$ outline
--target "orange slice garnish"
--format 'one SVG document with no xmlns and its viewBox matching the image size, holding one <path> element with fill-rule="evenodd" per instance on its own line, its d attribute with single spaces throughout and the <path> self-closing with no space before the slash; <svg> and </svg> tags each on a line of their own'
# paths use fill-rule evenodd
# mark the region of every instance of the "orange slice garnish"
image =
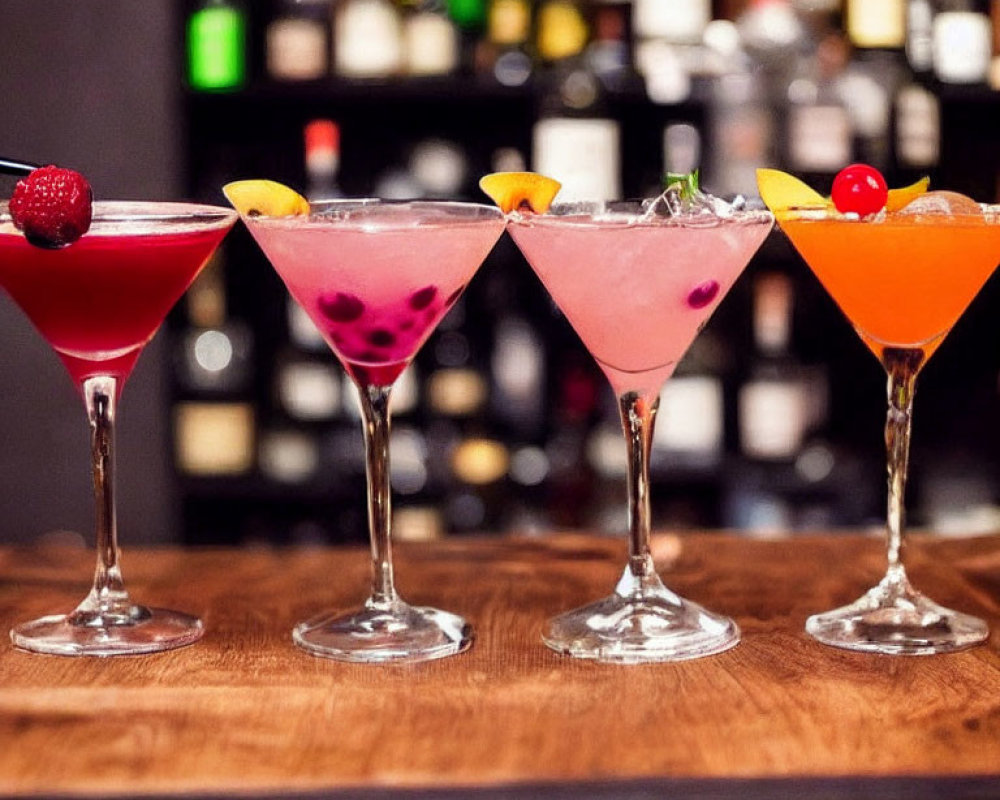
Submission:
<svg viewBox="0 0 1000 800">
<path fill-rule="evenodd" d="M 832 208 L 832 202 L 795 177 L 779 170 L 761 168 L 756 170 L 758 190 L 765 204 L 779 220 L 793 210 L 808 208 L 823 209 Z"/>
<path fill-rule="evenodd" d="M 886 204 L 886 211 L 890 213 L 898 211 L 906 206 L 911 202 L 928 191 L 930 181 L 929 177 L 924 177 L 909 186 L 896 189 L 889 189 Z"/>
<path fill-rule="evenodd" d="M 497 205 L 505 214 L 526 207 L 535 213 L 541 214 L 547 211 L 561 187 L 558 181 L 540 174 L 531 172 L 501 172 L 487 175 L 480 179 L 479 186 Z"/>
<path fill-rule="evenodd" d="M 243 216 L 270 216 L 274 217 L 308 215 L 310 210 L 308 201 L 292 189 L 275 181 L 260 179 L 235 181 L 227 184 L 223 187 L 223 193 L 235 209 Z"/>
<path fill-rule="evenodd" d="M 821 195 L 799 179 L 787 173 L 773 169 L 756 169 L 758 189 L 763 201 L 779 220 L 798 209 L 830 209 L 834 207 L 830 199 Z M 886 212 L 898 212 L 919 197 L 928 192 L 929 178 L 925 177 L 908 186 L 889 190 L 886 205 Z"/>
</svg>

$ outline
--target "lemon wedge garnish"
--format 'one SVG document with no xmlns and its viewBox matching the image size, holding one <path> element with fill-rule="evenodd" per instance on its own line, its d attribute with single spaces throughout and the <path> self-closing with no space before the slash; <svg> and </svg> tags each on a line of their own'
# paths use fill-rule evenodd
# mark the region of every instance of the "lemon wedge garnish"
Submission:
<svg viewBox="0 0 1000 800">
<path fill-rule="evenodd" d="M 270 216 L 274 217 L 308 215 L 310 210 L 308 201 L 292 189 L 278 182 L 262 179 L 233 181 L 223 186 L 223 193 L 235 209 L 243 216 Z"/>
<path fill-rule="evenodd" d="M 832 206 L 831 201 L 821 195 L 799 179 L 780 170 L 761 168 L 756 170 L 757 185 L 762 199 L 767 207 L 780 219 L 783 213 L 793 209 L 810 208 L 824 209 Z"/>
<path fill-rule="evenodd" d="M 480 179 L 479 186 L 497 205 L 505 214 L 519 209 L 526 204 L 530 210 L 539 214 L 546 212 L 562 185 L 558 181 L 534 172 L 501 172 L 487 175 Z"/>
<path fill-rule="evenodd" d="M 909 186 L 896 189 L 889 189 L 886 204 L 886 212 L 892 212 L 899 211 L 919 196 L 925 194 L 928 190 L 930 181 L 929 177 L 924 177 Z"/>
</svg>

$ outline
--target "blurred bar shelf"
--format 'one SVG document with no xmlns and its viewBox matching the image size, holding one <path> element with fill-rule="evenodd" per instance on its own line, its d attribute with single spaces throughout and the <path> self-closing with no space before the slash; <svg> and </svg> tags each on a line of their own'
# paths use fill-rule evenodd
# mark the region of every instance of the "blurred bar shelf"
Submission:
<svg viewBox="0 0 1000 800">
<path fill-rule="evenodd" d="M 283 549 L 131 550 L 125 565 L 133 592 L 151 604 L 178 607 L 203 616 L 207 633 L 197 645 L 157 656 L 100 660 L 63 659 L 0 649 L 0 794 L 13 797 L 208 796 L 336 798 L 628 798 L 851 798 L 865 796 L 976 798 L 996 795 L 1000 772 L 1000 536 L 950 540 L 915 534 L 907 557 L 914 580 L 936 599 L 986 618 L 994 632 L 988 644 L 959 654 L 918 658 L 868 656 L 820 646 L 802 632 L 807 614 L 853 598 L 881 573 L 885 550 L 879 538 L 830 533 L 787 540 L 753 541 L 724 533 L 654 536 L 661 571 L 674 589 L 738 620 L 745 638 L 736 649 L 712 658 L 670 665 L 615 667 L 574 661 L 549 652 L 538 639 L 544 619 L 604 592 L 617 579 L 623 542 L 571 533 L 541 538 L 476 538 L 398 546 L 398 582 L 407 599 L 459 611 L 476 626 L 474 649 L 458 657 L 407 667 L 358 666 L 316 659 L 292 647 L 291 624 L 324 608 L 349 605 L 363 595 L 369 562 L 364 548 Z M 83 549 L 0 549 L 0 626 L 75 602 L 86 584 L 93 554 Z"/>
</svg>

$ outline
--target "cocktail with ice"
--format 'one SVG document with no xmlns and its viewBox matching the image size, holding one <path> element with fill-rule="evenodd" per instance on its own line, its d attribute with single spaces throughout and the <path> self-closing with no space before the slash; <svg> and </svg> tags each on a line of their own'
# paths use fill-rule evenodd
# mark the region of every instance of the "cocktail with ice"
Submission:
<svg viewBox="0 0 1000 800">
<path fill-rule="evenodd" d="M 739 632 L 734 620 L 710 612 L 666 589 L 655 570 L 650 550 L 649 454 L 660 389 L 709 317 L 728 292 L 773 226 L 769 212 L 739 210 L 688 187 L 674 186 L 655 201 L 557 204 L 540 214 L 514 210 L 508 228 L 519 248 L 608 378 L 617 397 L 628 451 L 629 532 L 627 565 L 613 595 L 550 620 L 542 637 L 551 648 L 577 657 L 624 663 L 681 660 L 722 652 L 739 642 Z"/>
</svg>

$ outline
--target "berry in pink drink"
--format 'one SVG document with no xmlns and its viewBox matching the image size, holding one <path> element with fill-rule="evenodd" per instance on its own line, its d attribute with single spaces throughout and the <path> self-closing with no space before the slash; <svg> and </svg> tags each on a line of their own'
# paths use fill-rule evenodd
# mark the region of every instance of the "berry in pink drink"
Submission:
<svg viewBox="0 0 1000 800">
<path fill-rule="evenodd" d="M 346 216 L 282 218 L 246 218 L 249 229 L 296 300 L 309 315 L 350 374 L 362 385 L 391 385 L 456 300 L 503 230 L 504 222 L 499 214 L 473 219 L 460 218 L 416 203 L 355 208 Z"/>
<path fill-rule="evenodd" d="M 684 224 L 683 218 L 630 218 L 626 215 L 537 215 L 512 224 L 509 229 L 520 249 L 610 381 L 618 397 L 630 390 L 649 395 L 657 393 L 714 309 L 729 290 L 772 227 L 769 215 L 751 213 L 712 224 Z"/>
</svg>

